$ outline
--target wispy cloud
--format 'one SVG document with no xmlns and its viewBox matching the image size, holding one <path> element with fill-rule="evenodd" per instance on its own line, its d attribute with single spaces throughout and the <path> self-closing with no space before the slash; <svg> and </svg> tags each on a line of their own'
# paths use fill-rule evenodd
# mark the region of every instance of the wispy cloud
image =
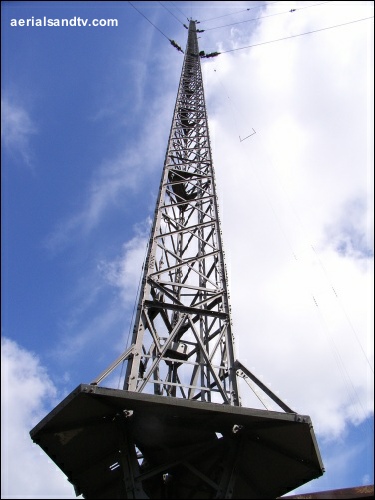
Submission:
<svg viewBox="0 0 375 500">
<path fill-rule="evenodd" d="M 112 259 L 102 259 L 97 262 L 91 272 L 80 274 L 67 299 L 70 305 L 66 314 L 59 322 L 59 339 L 55 348 L 51 350 L 49 354 L 57 363 L 66 364 L 66 359 L 71 360 L 68 369 L 74 370 L 77 365 L 77 360 L 82 352 L 86 352 L 91 349 L 97 352 L 103 339 L 111 345 L 111 349 L 105 349 L 105 356 L 115 356 L 124 348 L 129 332 L 128 324 L 133 310 L 142 273 L 142 265 L 144 261 L 151 221 L 148 217 L 133 227 L 133 237 L 123 244 L 120 254 Z M 101 360 L 99 354 L 90 368 L 98 371 L 108 360 Z"/>
<path fill-rule="evenodd" d="M 100 222 L 102 217 L 107 210 L 114 207 L 118 202 L 119 196 L 135 189 L 140 170 L 139 167 L 141 160 L 140 155 L 135 152 L 131 154 L 128 152 L 121 155 L 115 160 L 106 162 L 98 168 L 93 178 L 87 191 L 83 195 L 84 199 L 83 206 L 78 212 L 72 215 L 64 221 L 60 222 L 52 233 L 47 236 L 45 243 L 46 247 L 52 251 L 58 251 L 62 249 L 75 238 L 82 235 L 86 235 Z"/>
<path fill-rule="evenodd" d="M 136 227 L 136 236 L 124 244 L 121 255 L 110 262 L 106 261 L 100 261 L 99 268 L 108 283 L 118 289 L 125 304 L 133 303 L 136 297 L 137 290 L 137 286 L 140 282 L 142 266 L 146 255 L 147 245 L 148 241 L 147 238 L 150 228 L 151 221 L 149 218 L 145 221 Z"/>
<path fill-rule="evenodd" d="M 13 157 L 17 160 L 22 160 L 22 162 L 29 166 L 32 166 L 32 152 L 30 144 L 30 137 L 37 132 L 36 126 L 27 110 L 19 104 L 14 102 L 6 96 L 1 102 L 2 113 L 1 120 L 1 136 L 5 150 Z"/>
<path fill-rule="evenodd" d="M 46 248 L 53 252 L 58 252 L 77 238 L 90 233 L 103 219 L 108 210 L 119 207 L 131 210 L 131 206 L 127 199 L 142 190 L 146 179 L 157 168 L 161 171 L 164 158 L 166 140 L 167 136 L 164 124 L 169 121 L 173 109 L 171 105 L 167 106 L 163 105 L 169 96 L 164 95 L 155 107 L 150 107 L 141 127 L 142 133 L 140 137 L 133 137 L 127 146 L 114 158 L 109 158 L 96 167 L 86 192 L 82 196 L 84 201 L 78 211 L 57 224 L 55 229 L 48 235 L 45 241 Z M 154 192 L 152 202 L 155 196 Z"/>
</svg>

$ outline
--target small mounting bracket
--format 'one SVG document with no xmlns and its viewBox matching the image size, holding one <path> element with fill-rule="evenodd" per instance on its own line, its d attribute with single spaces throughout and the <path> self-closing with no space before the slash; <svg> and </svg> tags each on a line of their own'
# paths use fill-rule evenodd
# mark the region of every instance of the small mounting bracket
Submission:
<svg viewBox="0 0 375 500">
<path fill-rule="evenodd" d="M 239 135 L 240 142 L 242 142 L 246 139 L 252 136 L 252 135 L 256 134 L 256 132 L 252 127 L 253 133 L 246 137 L 242 139 L 241 138 Z"/>
</svg>

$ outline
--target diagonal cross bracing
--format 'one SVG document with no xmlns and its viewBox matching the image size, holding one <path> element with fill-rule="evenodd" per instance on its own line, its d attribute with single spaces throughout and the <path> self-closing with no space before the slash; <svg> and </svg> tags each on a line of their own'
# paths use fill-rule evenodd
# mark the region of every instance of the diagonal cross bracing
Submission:
<svg viewBox="0 0 375 500">
<path fill-rule="evenodd" d="M 192 20 L 171 128 L 170 135 L 143 275 L 131 346 L 89 385 L 81 385 L 66 398 L 29 433 L 33 438 L 68 477 L 78 495 L 88 498 L 277 498 L 324 472 L 309 417 L 296 414 L 234 357 L 232 327 L 212 161 L 195 24 Z M 254 384 L 286 413 L 240 408 L 237 377 L 242 377 L 252 390 Z M 98 387 L 99 383 L 125 360 L 127 364 L 123 390 Z"/>
<path fill-rule="evenodd" d="M 171 127 L 164 166 L 150 239 L 133 333 L 133 354 L 129 359 L 123 388 L 132 391 L 192 399 L 197 397 L 204 401 L 239 405 L 228 292 L 218 208 L 202 76 L 195 22 L 191 20 L 183 65 Z"/>
</svg>

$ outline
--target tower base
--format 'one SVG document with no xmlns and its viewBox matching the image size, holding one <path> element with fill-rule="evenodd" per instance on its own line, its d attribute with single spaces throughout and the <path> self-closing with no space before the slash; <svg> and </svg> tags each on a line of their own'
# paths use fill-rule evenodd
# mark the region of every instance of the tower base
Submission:
<svg viewBox="0 0 375 500">
<path fill-rule="evenodd" d="M 245 499 L 276 498 L 323 474 L 323 467 L 310 418 L 292 413 L 284 413 L 151 395 L 82 384 L 69 395 L 30 432 L 31 437 L 59 467 L 74 486 L 76 495 L 94 499 L 163 498 L 192 499 L 234 498 Z"/>
</svg>

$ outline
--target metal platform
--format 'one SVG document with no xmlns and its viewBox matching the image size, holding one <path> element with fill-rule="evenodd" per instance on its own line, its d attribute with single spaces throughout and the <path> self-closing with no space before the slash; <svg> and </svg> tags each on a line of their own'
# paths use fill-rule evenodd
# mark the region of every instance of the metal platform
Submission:
<svg viewBox="0 0 375 500">
<path fill-rule="evenodd" d="M 75 488 L 76 495 L 82 494 L 86 498 L 108 499 L 127 498 L 247 498 L 276 498 L 323 474 L 323 467 L 309 416 L 283 413 L 151 395 L 81 384 L 30 432 L 31 437 L 66 475 Z"/>
</svg>

